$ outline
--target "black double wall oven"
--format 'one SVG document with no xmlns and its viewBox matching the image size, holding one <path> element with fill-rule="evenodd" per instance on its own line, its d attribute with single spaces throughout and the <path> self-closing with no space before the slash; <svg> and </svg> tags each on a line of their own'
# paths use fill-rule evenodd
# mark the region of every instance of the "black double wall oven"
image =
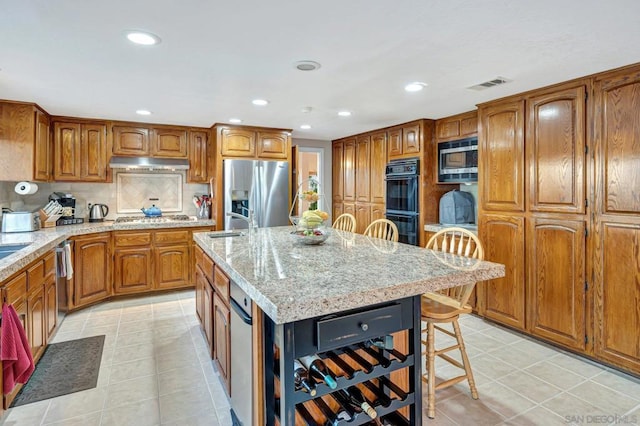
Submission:
<svg viewBox="0 0 640 426">
<path fill-rule="evenodd" d="M 394 160 L 388 163 L 386 167 L 386 218 L 395 223 L 399 231 L 399 242 L 415 245 L 418 245 L 419 205 L 419 161 L 416 157 L 411 159 Z"/>
</svg>

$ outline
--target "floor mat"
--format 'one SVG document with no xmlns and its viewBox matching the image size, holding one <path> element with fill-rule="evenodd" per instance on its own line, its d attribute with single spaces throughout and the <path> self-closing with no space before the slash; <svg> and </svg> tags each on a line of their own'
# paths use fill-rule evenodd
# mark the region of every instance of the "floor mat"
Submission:
<svg viewBox="0 0 640 426">
<path fill-rule="evenodd" d="M 105 335 L 96 336 L 50 344 L 38 363 L 34 372 L 29 380 L 23 387 L 14 400 L 11 407 L 18 406 L 96 387 L 102 355 Z"/>
</svg>

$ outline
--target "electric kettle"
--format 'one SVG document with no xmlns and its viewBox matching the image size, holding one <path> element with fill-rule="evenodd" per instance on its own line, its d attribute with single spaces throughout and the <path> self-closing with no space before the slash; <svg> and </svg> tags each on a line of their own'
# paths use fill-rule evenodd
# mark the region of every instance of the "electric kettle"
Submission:
<svg viewBox="0 0 640 426">
<path fill-rule="evenodd" d="M 105 216 L 108 214 L 109 210 L 108 206 L 103 204 L 89 204 L 89 222 L 100 222 L 104 221 Z"/>
</svg>

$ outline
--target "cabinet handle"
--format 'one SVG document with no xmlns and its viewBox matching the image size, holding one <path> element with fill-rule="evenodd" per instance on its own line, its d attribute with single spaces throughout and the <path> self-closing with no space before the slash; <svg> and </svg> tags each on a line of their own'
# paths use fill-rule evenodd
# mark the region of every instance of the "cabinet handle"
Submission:
<svg viewBox="0 0 640 426">
<path fill-rule="evenodd" d="M 368 324 L 364 323 L 360 323 L 359 325 L 361 330 L 365 332 L 367 331 L 369 327 Z"/>
</svg>

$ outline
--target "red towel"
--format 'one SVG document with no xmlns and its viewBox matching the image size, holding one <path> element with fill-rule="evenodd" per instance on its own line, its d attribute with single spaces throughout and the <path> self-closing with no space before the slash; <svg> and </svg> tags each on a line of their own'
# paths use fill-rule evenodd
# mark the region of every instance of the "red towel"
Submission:
<svg viewBox="0 0 640 426">
<path fill-rule="evenodd" d="M 28 340 L 17 313 L 14 307 L 5 303 L 2 309 L 2 317 L 0 347 L 0 359 L 3 363 L 3 367 L 4 395 L 12 391 L 17 383 L 26 383 L 35 369 Z"/>
</svg>

